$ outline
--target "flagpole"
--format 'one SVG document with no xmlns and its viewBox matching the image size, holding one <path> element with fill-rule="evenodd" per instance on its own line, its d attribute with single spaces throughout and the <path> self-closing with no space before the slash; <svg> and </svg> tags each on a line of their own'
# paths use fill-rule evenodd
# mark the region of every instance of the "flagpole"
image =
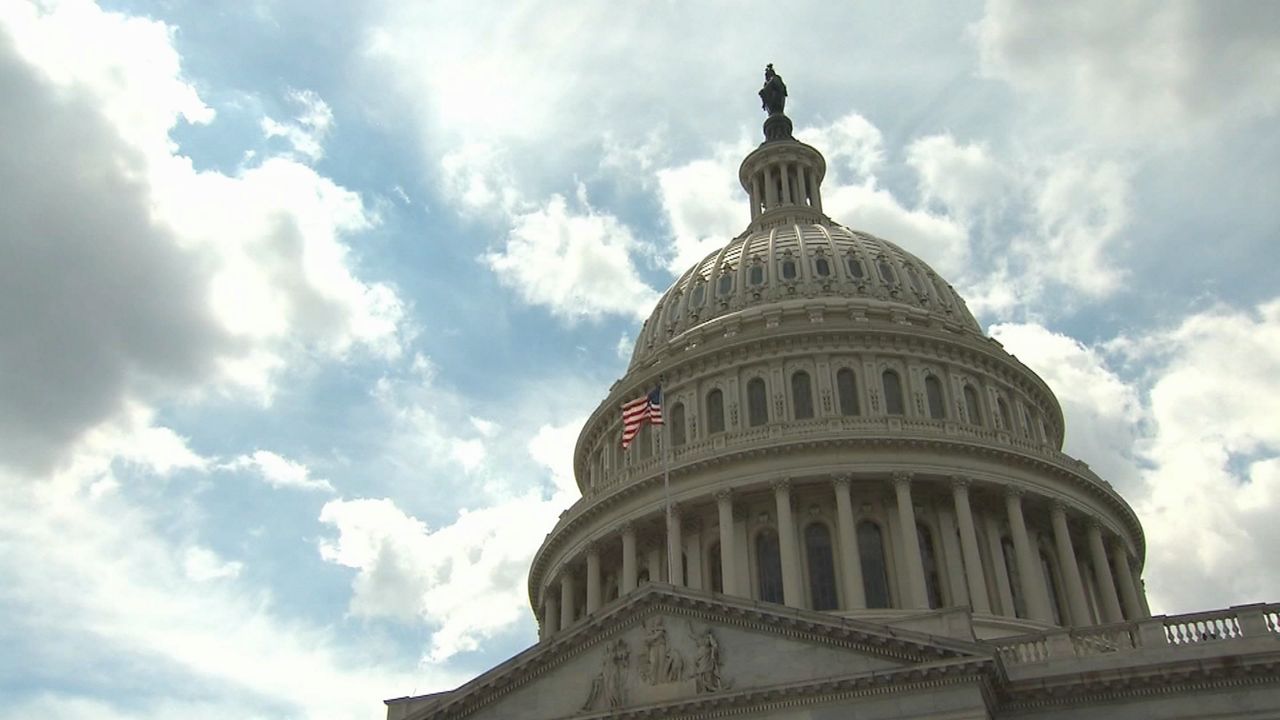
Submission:
<svg viewBox="0 0 1280 720">
<path fill-rule="evenodd" d="M 682 550 L 679 546 L 680 540 L 679 533 L 675 532 L 673 509 L 670 492 L 669 470 L 670 462 L 670 432 L 666 418 L 666 410 L 667 404 L 665 396 L 665 377 L 660 377 L 659 382 L 662 418 L 662 429 L 659 435 L 662 452 L 664 499 L 666 516 L 668 543 L 668 582 L 672 585 L 679 585 L 677 571 L 677 566 L 683 567 Z"/>
</svg>

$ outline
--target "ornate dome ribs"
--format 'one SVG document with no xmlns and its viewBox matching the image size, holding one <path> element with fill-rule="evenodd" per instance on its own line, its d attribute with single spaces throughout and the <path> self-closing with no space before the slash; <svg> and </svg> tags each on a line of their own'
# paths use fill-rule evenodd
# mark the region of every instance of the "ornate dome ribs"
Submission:
<svg viewBox="0 0 1280 720">
<path fill-rule="evenodd" d="M 981 335 L 981 329 L 956 292 L 925 263 L 888 241 L 834 224 L 816 223 L 784 226 L 740 236 L 687 271 L 661 298 L 637 339 L 630 366 L 632 370 L 661 362 L 677 337 L 712 320 L 786 301 L 840 300 L 852 313 L 862 309 L 885 312 L 921 311 L 938 326 Z"/>
</svg>

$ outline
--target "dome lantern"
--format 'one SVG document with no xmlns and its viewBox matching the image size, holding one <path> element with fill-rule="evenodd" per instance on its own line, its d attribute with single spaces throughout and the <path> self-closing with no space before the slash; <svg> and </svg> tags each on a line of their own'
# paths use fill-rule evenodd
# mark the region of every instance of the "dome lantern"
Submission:
<svg viewBox="0 0 1280 720">
<path fill-rule="evenodd" d="M 785 85 L 769 63 L 765 71 L 765 83 L 760 92 L 763 109 L 769 113 L 763 127 L 765 141 L 744 159 L 739 172 L 740 182 L 750 198 L 752 230 L 796 222 L 822 222 L 826 220 L 822 210 L 820 186 L 825 173 L 825 160 L 816 149 L 795 139 L 792 134 L 793 124 L 783 111 L 786 95 Z"/>
</svg>

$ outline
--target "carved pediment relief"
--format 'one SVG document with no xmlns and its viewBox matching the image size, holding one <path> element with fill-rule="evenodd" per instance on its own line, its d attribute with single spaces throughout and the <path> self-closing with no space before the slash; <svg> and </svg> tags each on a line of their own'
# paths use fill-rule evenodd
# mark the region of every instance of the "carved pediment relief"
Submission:
<svg viewBox="0 0 1280 720">
<path fill-rule="evenodd" d="M 913 633 L 809 613 L 657 586 L 629 597 L 601 614 L 512 659 L 450 694 L 448 700 L 409 716 L 408 720 L 443 720 L 447 718 L 517 718 L 531 720 L 608 716 L 670 703 L 711 702 L 759 689 L 895 671 L 935 662 L 968 658 L 964 643 L 934 639 Z"/>
</svg>

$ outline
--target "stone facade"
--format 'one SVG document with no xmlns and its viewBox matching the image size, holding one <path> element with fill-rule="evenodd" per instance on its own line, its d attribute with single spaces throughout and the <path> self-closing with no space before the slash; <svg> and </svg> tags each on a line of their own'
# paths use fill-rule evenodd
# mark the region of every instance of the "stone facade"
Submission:
<svg viewBox="0 0 1280 720">
<path fill-rule="evenodd" d="M 527 585 L 542 637 L 537 645 L 453 692 L 387 701 L 390 720 L 461 718 L 678 717 L 844 718 L 1143 717 L 1280 717 L 1280 606 L 1258 605 L 1178 618 L 1150 617 L 1141 580 L 1145 547 L 1141 524 L 1125 500 L 1083 463 L 1062 453 L 1063 419 L 1056 397 L 1036 374 L 985 335 L 954 290 L 925 263 L 888 241 L 845 228 L 822 214 L 821 189 L 826 164 L 818 150 L 776 133 L 745 159 L 739 177 L 749 198 L 751 222 L 745 232 L 686 272 L 664 295 L 639 334 L 630 367 L 585 424 L 575 449 L 575 472 L 583 497 L 564 512 L 533 560 Z M 622 403 L 663 387 L 665 425 L 645 428 L 629 450 L 620 449 Z"/>
</svg>

